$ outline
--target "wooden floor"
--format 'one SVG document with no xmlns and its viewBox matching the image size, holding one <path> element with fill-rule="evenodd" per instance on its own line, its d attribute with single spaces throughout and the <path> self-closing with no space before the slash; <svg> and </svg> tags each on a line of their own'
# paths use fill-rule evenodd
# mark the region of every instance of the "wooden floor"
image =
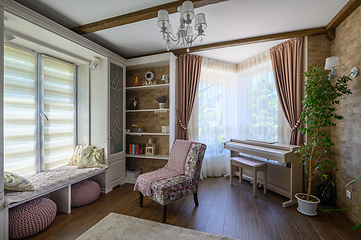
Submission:
<svg viewBox="0 0 361 240">
<path fill-rule="evenodd" d="M 199 201 L 199 206 L 195 207 L 192 196 L 187 197 L 170 204 L 167 213 L 167 223 L 177 226 L 240 239 L 304 239 L 308 240 L 315 239 L 348 239 L 352 240 L 361 239 L 360 230 L 351 230 L 352 223 L 340 212 L 322 212 L 323 207 L 319 205 L 317 217 L 308 217 L 300 214 L 294 206 L 284 209 L 281 203 L 287 199 L 271 191 L 267 195 L 263 195 L 263 189 L 259 188 L 257 194 L 257 199 L 252 196 L 252 186 L 246 181 L 240 185 L 236 178 L 233 186 L 229 186 L 229 178 L 209 178 L 201 181 L 198 195 Z M 125 184 L 117 187 L 111 192 L 106 195 L 102 194 L 97 201 L 87 206 L 72 209 L 72 214 L 58 213 L 54 221 L 43 231 L 27 239 L 75 239 L 111 212 L 123 214 L 154 221 L 160 222 L 162 210 L 161 206 L 145 196 L 144 201 L 144 207 L 140 209 L 138 199 L 138 192 L 134 192 L 132 184 Z"/>
</svg>

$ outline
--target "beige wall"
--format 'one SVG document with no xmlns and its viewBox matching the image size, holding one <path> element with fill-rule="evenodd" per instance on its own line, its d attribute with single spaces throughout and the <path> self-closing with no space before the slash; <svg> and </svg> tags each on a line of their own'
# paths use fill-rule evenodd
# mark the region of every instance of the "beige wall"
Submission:
<svg viewBox="0 0 361 240">
<path fill-rule="evenodd" d="M 361 203 L 361 180 L 348 188 L 352 193 L 352 200 L 346 198 L 344 186 L 352 180 L 361 176 L 361 77 L 357 76 L 349 85 L 353 93 L 352 95 L 346 96 L 341 99 L 341 103 L 337 108 L 338 114 L 344 115 L 344 120 L 336 122 L 338 126 L 331 128 L 331 138 L 335 145 L 332 150 L 336 154 L 333 158 L 337 163 L 338 172 L 335 179 L 335 184 L 337 204 L 340 207 L 347 207 Z M 314 64 L 324 68 L 325 59 L 331 55 L 339 57 L 341 67 L 336 70 L 337 75 L 348 75 L 349 72 L 343 65 L 350 69 L 355 66 L 361 68 L 361 7 L 360 7 L 350 15 L 336 30 L 336 38 L 330 42 L 325 35 L 312 36 L 308 37 L 308 67 Z M 357 207 L 344 212 L 355 221 L 361 220 L 361 207 Z M 318 185 L 320 181 L 315 181 L 314 187 Z"/>
</svg>

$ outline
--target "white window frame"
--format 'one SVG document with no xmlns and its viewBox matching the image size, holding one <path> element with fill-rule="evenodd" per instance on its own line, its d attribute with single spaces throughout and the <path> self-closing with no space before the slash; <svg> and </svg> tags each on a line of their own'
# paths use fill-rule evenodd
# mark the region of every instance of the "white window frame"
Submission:
<svg viewBox="0 0 361 240">
<path fill-rule="evenodd" d="M 74 84 L 73 88 L 74 92 L 74 149 L 78 142 L 78 121 L 77 117 L 78 113 L 77 104 L 77 100 L 78 96 L 77 92 L 78 86 L 78 67 L 76 64 L 54 57 L 50 55 L 38 52 L 16 44 L 10 43 L 5 43 L 10 47 L 17 48 L 17 49 L 35 53 L 36 55 L 37 74 L 36 81 L 36 91 L 35 95 L 36 101 L 36 159 L 36 173 L 44 171 L 44 138 L 43 140 L 44 132 L 44 124 L 41 118 L 43 118 L 42 113 L 44 114 L 43 93 L 43 85 L 44 81 L 43 68 L 43 58 L 45 57 L 50 58 L 54 60 L 69 64 L 74 65 L 74 72 L 75 70 L 74 79 Z M 5 162 L 5 155 L 4 157 L 4 164 Z"/>
</svg>

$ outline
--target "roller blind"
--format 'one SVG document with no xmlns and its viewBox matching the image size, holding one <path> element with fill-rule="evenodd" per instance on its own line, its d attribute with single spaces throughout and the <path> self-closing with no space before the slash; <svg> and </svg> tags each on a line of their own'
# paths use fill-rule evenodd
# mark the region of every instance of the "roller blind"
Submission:
<svg viewBox="0 0 361 240">
<path fill-rule="evenodd" d="M 24 174 L 36 171 L 36 159 L 37 155 L 36 146 L 36 114 L 37 108 L 36 104 L 37 78 L 37 57 L 35 53 L 30 52 L 7 46 L 4 46 L 4 147 L 5 171 L 16 172 L 20 174 Z"/>
<path fill-rule="evenodd" d="M 75 125 L 75 102 L 76 96 L 75 92 L 76 66 L 66 62 L 12 46 L 5 45 L 4 50 L 4 147 L 5 171 L 15 172 L 19 174 L 26 174 L 49 169 L 67 164 L 71 157 L 74 149 L 76 132 Z"/>
<path fill-rule="evenodd" d="M 49 120 L 43 119 L 44 126 L 43 130 L 44 138 L 44 142 L 43 146 L 44 150 L 44 159 L 43 161 L 45 170 L 64 165 L 68 163 L 73 153 L 75 144 L 75 95 L 74 91 L 76 70 L 75 65 L 64 62 L 51 58 L 45 56 L 43 59 L 43 110 Z"/>
</svg>

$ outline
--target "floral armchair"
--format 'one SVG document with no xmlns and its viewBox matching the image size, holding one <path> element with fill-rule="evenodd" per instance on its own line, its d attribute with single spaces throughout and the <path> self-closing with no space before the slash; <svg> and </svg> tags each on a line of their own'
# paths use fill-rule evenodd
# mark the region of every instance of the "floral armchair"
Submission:
<svg viewBox="0 0 361 240">
<path fill-rule="evenodd" d="M 152 193 L 150 197 L 152 199 L 163 206 L 162 220 L 164 224 L 166 221 L 166 214 L 167 206 L 170 202 L 175 201 L 189 195 L 193 194 L 195 205 L 198 206 L 198 200 L 197 193 L 199 184 L 201 168 L 206 148 L 206 145 L 201 143 L 193 142 L 191 144 L 185 161 L 184 174 L 159 180 L 153 181 L 150 186 L 151 186 L 151 191 Z M 141 208 L 143 204 L 143 194 L 139 191 L 140 203 Z"/>
</svg>

